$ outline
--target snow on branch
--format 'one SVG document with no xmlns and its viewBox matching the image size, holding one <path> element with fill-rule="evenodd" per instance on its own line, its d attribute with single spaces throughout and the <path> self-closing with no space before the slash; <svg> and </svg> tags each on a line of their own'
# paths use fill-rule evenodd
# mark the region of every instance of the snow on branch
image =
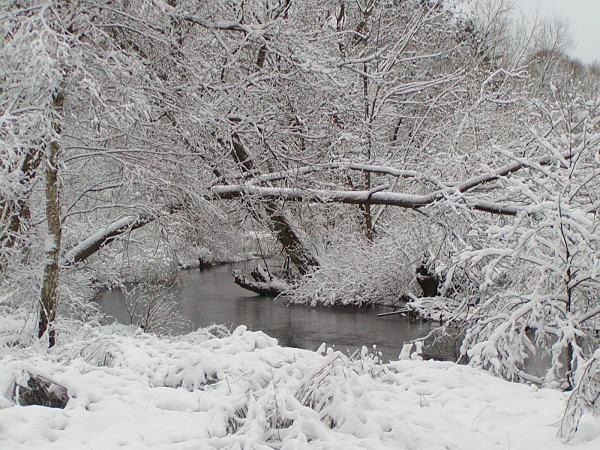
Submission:
<svg viewBox="0 0 600 450">
<path fill-rule="evenodd" d="M 552 164 L 556 159 L 552 154 L 541 158 L 521 159 L 484 174 L 473 177 L 458 183 L 444 182 L 423 176 L 417 172 L 378 165 L 344 162 L 329 163 L 304 167 L 261 175 L 244 184 L 230 185 L 213 185 L 203 197 L 207 200 L 225 200 L 253 196 L 264 199 L 282 199 L 287 201 L 395 206 L 410 209 L 418 209 L 458 195 L 467 208 L 492 214 L 514 216 L 520 213 L 535 212 L 539 208 L 535 205 L 529 206 L 502 203 L 474 198 L 468 198 L 461 195 L 481 185 L 518 171 L 532 164 L 540 166 Z M 288 187 L 256 186 L 260 182 L 270 182 L 285 179 L 291 179 L 302 174 L 333 169 L 348 169 L 400 177 L 426 180 L 441 188 L 426 194 L 412 194 L 384 191 L 388 186 L 377 186 L 370 190 L 351 191 L 341 190 L 324 190 Z M 81 262 L 123 233 L 142 227 L 156 218 L 151 215 L 124 217 L 93 234 L 67 253 L 66 260 L 73 263 Z M 561 155 L 566 159 L 573 158 L 577 153 L 566 152 Z M 181 205 L 169 208 L 174 212 L 181 209 Z"/>
<path fill-rule="evenodd" d="M 214 198 L 227 199 L 233 199 L 251 195 L 263 198 L 281 199 L 289 201 L 302 201 L 326 203 L 362 204 L 396 206 L 411 209 L 418 209 L 424 207 L 444 198 L 443 191 L 439 191 L 423 195 L 392 192 L 379 192 L 379 187 L 369 190 L 353 191 L 304 189 L 298 188 L 274 187 L 263 187 L 246 184 L 244 185 L 237 185 L 215 186 L 209 190 Z M 496 214 L 515 215 L 520 211 L 526 210 L 515 206 L 496 203 L 490 201 L 468 200 L 467 206 L 473 209 Z"/>
<path fill-rule="evenodd" d="M 240 21 L 210 21 L 191 15 L 174 16 L 178 20 L 190 22 L 208 29 L 227 31 L 232 31 L 241 32 L 247 34 L 261 35 L 266 33 L 266 31 L 274 25 L 275 21 L 270 21 L 264 24 L 252 24 L 254 25 L 244 24 Z"/>
<path fill-rule="evenodd" d="M 111 242 L 120 235 L 126 232 L 134 230 L 143 226 L 153 221 L 156 217 L 149 215 L 144 215 L 140 216 L 127 216 L 120 219 L 97 231 L 81 242 L 66 253 L 65 258 L 67 264 L 73 264 L 83 261 Z"/>
</svg>

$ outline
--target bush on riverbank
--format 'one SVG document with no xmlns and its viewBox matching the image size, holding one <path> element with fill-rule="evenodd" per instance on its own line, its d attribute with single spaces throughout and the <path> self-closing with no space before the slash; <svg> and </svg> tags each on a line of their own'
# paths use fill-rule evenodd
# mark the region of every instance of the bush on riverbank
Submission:
<svg viewBox="0 0 600 450">
<path fill-rule="evenodd" d="M 359 305 L 374 304 L 393 305 L 398 304 L 400 296 L 410 291 L 416 264 L 414 257 L 406 253 L 403 247 L 389 239 L 377 241 L 373 244 L 347 243 L 335 247 L 327 254 L 321 257 L 321 266 L 316 271 L 301 279 L 294 291 L 293 301 L 312 305 Z"/>
</svg>

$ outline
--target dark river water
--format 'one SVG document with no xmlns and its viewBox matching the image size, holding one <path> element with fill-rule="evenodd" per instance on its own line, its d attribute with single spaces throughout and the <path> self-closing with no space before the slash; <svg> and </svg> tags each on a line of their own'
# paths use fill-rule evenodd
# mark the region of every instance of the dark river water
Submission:
<svg viewBox="0 0 600 450">
<path fill-rule="evenodd" d="M 314 308 L 290 304 L 284 299 L 276 300 L 258 296 L 235 285 L 231 273 L 234 268 L 248 272 L 258 263 L 252 262 L 222 265 L 203 271 L 198 270 L 182 271 L 173 292 L 180 306 L 180 312 L 191 324 L 190 328 L 177 331 L 184 332 L 214 324 L 223 324 L 232 328 L 244 324 L 251 330 L 261 330 L 278 340 L 280 345 L 285 346 L 314 350 L 324 343 L 339 350 L 352 352 L 366 345 L 370 350 L 375 344 L 385 360 L 397 359 L 404 342 L 421 337 L 430 331 L 431 324 L 423 322 L 413 322 L 399 315 L 377 317 L 378 313 L 392 311 L 392 308 L 380 306 L 358 308 L 354 307 L 320 307 Z M 124 305 L 125 295 L 121 290 L 111 290 L 101 294 L 97 300 L 106 313 L 122 323 L 129 323 L 129 317 Z"/>
</svg>

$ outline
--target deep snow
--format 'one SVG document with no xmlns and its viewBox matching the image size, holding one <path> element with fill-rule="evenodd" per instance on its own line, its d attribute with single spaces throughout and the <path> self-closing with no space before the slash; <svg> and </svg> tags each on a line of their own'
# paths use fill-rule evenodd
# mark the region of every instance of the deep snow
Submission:
<svg viewBox="0 0 600 450">
<path fill-rule="evenodd" d="M 251 332 L 240 326 L 230 335 L 221 327 L 204 328 L 188 335 L 163 339 L 114 325 L 52 351 L 7 349 L 0 357 L 0 449 L 110 449 L 114 448 L 199 449 L 226 448 L 251 449 L 272 448 L 295 449 L 510 449 L 600 449 L 600 419 L 585 415 L 575 438 L 567 445 L 554 438 L 567 394 L 505 381 L 475 369 L 447 362 L 404 360 L 379 365 L 374 355 L 365 351 L 353 359 L 321 346 L 320 352 L 280 347 L 274 339 L 261 332 Z M 45 376 L 68 388 L 71 399 L 64 410 L 35 406 L 18 406 L 11 400 L 15 382 L 25 384 L 24 371 Z"/>
</svg>

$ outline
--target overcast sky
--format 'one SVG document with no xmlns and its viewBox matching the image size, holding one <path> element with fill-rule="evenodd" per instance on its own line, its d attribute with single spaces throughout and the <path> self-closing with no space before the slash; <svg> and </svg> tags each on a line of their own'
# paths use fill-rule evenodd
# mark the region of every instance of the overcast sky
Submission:
<svg viewBox="0 0 600 450">
<path fill-rule="evenodd" d="M 541 17 L 558 15 L 567 19 L 569 23 L 571 32 L 574 42 L 573 56 L 585 62 L 600 61 L 600 0 L 514 0 L 525 11 L 532 13 L 538 10 Z"/>
</svg>

